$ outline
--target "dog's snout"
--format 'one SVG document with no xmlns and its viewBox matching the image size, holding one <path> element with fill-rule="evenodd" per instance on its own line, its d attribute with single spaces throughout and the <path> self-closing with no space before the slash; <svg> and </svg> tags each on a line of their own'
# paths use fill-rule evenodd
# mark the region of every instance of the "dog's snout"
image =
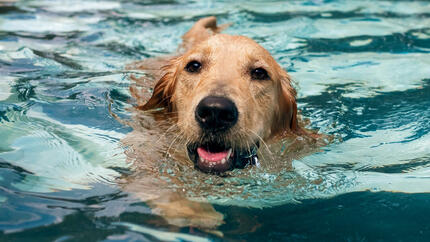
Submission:
<svg viewBox="0 0 430 242">
<path fill-rule="evenodd" d="M 229 99 L 224 97 L 214 96 L 208 96 L 201 100 L 196 109 L 195 113 L 195 117 L 201 128 L 207 130 L 220 131 L 224 131 L 230 128 L 235 125 L 238 119 L 238 111 L 236 106 L 233 101 Z"/>
</svg>

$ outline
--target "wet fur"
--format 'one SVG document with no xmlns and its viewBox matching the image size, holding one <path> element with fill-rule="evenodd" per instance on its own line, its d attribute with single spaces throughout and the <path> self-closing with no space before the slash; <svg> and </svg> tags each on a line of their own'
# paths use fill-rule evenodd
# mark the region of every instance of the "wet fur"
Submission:
<svg viewBox="0 0 430 242">
<path fill-rule="evenodd" d="M 137 104 L 137 110 L 143 110 L 145 115 L 132 125 L 134 130 L 123 142 L 134 149 L 128 152 L 129 158 L 137 161 L 136 170 L 144 171 L 142 176 L 133 176 L 126 178 L 124 189 L 145 201 L 170 224 L 178 226 L 191 226 L 203 228 L 215 228 L 223 223 L 223 216 L 214 210 L 210 204 L 193 202 L 168 189 L 164 189 L 166 182 L 156 178 L 159 171 L 157 161 L 163 160 L 159 150 L 175 151 L 178 156 L 177 162 L 182 162 L 191 167 L 192 163 L 185 156 L 186 150 L 178 146 L 171 148 L 175 145 L 200 140 L 198 126 L 194 119 L 194 108 L 204 96 L 215 94 L 228 96 L 235 102 L 242 116 L 234 129 L 221 137 L 212 137 L 237 146 L 248 147 L 256 141 L 261 141 L 265 146 L 264 150 L 270 152 L 268 145 L 286 137 L 290 137 L 288 150 L 300 150 L 302 145 L 295 137 L 304 137 L 313 140 L 319 136 L 301 127 L 298 119 L 296 99 L 296 92 L 291 84 L 291 78 L 261 46 L 247 37 L 226 35 L 218 33 L 227 26 L 217 26 L 215 16 L 199 20 L 183 37 L 183 44 L 179 47 L 177 55 L 146 60 L 132 64 L 128 68 L 144 70 L 149 76 L 142 78 L 131 77 L 135 82 L 129 89 Z M 235 70 L 229 72 L 223 69 L 207 71 L 208 75 L 197 81 L 190 81 L 190 76 L 183 70 L 191 54 L 200 53 L 200 58 L 205 58 L 205 50 L 212 47 L 211 44 L 221 40 L 224 46 L 234 44 L 229 48 L 254 48 L 257 58 L 264 58 L 264 64 L 271 74 L 271 82 L 261 83 L 249 83 L 248 74 Z M 164 134 L 166 129 L 178 133 L 172 138 Z M 135 152 L 143 144 L 151 144 L 151 146 L 146 146 L 142 152 Z M 232 56 L 232 60 L 247 61 L 239 56 Z M 148 127 L 161 127 L 164 121 L 166 123 L 165 128 L 156 129 Z M 171 183 L 177 183 L 180 188 L 181 182 L 173 179 Z M 148 88 L 139 88 L 153 86 L 153 91 L 149 93 Z M 216 66 L 216 60 L 216 55 L 211 63 Z M 224 53 L 216 52 L 213 56 L 218 54 L 222 57 Z M 228 75 L 213 76 L 218 74 L 227 73 Z M 227 76 L 235 80 L 226 80 Z M 219 48 L 215 51 L 224 51 Z"/>
<path fill-rule="evenodd" d="M 177 56 L 166 58 L 157 71 L 156 68 L 151 69 L 157 80 L 151 97 L 144 104 L 140 104 L 138 108 L 145 111 L 154 111 L 175 114 L 178 118 L 178 126 L 188 141 L 197 141 L 201 138 L 198 125 L 194 119 L 194 108 L 202 98 L 209 95 L 217 95 L 229 97 L 236 103 L 241 114 L 238 124 L 227 134 L 219 138 L 236 146 L 245 147 L 259 140 L 267 141 L 289 135 L 308 135 L 306 131 L 299 126 L 297 115 L 296 92 L 292 86 L 290 77 L 276 62 L 266 50 L 250 39 L 242 36 L 233 36 L 220 34 L 214 17 L 210 17 L 199 20 L 189 32 L 184 35 L 184 42 L 180 49 L 184 52 Z M 271 74 L 271 80 L 264 83 L 248 80 L 249 73 L 243 72 L 237 68 L 229 73 L 229 68 L 219 68 L 217 61 L 227 56 L 231 60 L 232 68 L 237 63 L 245 65 L 261 62 L 268 68 Z M 187 74 L 184 69 L 187 62 L 193 59 L 193 55 L 207 62 L 211 62 L 207 68 L 211 70 L 198 80 L 194 77 Z M 141 95 L 137 89 L 131 88 L 132 95 L 141 102 Z M 239 51 L 229 56 L 228 50 L 245 49 L 243 53 Z M 148 70 L 144 62 L 138 68 Z M 245 57 L 241 54 L 249 54 L 250 58 Z M 227 75 L 221 75 L 222 72 L 227 72 Z"/>
</svg>

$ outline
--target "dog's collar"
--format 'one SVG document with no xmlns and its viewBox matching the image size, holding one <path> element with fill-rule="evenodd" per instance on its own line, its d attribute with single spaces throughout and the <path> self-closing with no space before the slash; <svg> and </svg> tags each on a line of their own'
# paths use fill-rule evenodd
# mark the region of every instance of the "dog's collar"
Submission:
<svg viewBox="0 0 430 242">
<path fill-rule="evenodd" d="M 239 156 L 241 160 L 247 160 L 248 162 L 248 164 L 255 165 L 256 167 L 260 167 L 261 166 L 259 161 L 258 158 L 257 152 L 259 144 L 257 142 L 257 145 L 252 147 L 252 148 L 249 153 L 245 154 L 240 154 L 240 156 Z"/>
</svg>

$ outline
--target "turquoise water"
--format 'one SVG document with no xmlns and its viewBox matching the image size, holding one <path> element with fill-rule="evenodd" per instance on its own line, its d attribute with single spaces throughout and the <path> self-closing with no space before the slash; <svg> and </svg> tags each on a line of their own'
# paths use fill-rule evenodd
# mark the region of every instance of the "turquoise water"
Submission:
<svg viewBox="0 0 430 242">
<path fill-rule="evenodd" d="M 311 121 L 309 127 L 337 137 L 336 141 L 316 153 L 294 160 L 292 172 L 264 170 L 239 171 L 229 178 L 210 177 L 190 169 L 184 175 L 184 189 L 191 190 L 202 183 L 201 193 L 189 198 L 196 200 L 203 195 L 225 218 L 225 223 L 218 228 L 224 235 L 224 239 L 309 241 L 314 240 L 426 240 L 430 235 L 430 110 L 430 1 L 296 1 L 284 2 L 252 1 L 218 2 L 202 1 L 38 1 L 0 2 L 0 240 L 121 241 L 144 240 L 220 240 L 217 235 L 197 229 L 176 227 L 165 223 L 147 204 L 136 199 L 119 184 L 118 179 L 131 176 L 133 164 L 125 155 L 126 147 L 121 142 L 133 129 L 117 121 L 109 110 L 126 120 L 131 118 L 130 75 L 139 73 L 125 70 L 125 66 L 134 61 L 174 52 L 181 40 L 181 36 L 200 17 L 216 15 L 220 23 L 234 23 L 226 33 L 250 36 L 269 50 L 276 59 L 294 78 L 298 92 L 298 104 L 303 116 Z"/>
</svg>

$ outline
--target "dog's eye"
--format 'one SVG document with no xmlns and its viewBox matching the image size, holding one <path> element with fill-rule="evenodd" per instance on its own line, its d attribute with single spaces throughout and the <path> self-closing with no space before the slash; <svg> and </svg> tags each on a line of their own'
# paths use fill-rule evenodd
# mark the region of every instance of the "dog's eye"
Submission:
<svg viewBox="0 0 430 242">
<path fill-rule="evenodd" d="M 267 71 L 263 68 L 256 68 L 251 71 L 251 75 L 252 79 L 259 80 L 265 80 L 269 79 L 269 77 Z"/>
<path fill-rule="evenodd" d="M 197 61 L 192 61 L 188 63 L 185 68 L 186 71 L 191 73 L 195 73 L 199 71 L 200 71 L 201 67 L 201 63 Z"/>
</svg>

